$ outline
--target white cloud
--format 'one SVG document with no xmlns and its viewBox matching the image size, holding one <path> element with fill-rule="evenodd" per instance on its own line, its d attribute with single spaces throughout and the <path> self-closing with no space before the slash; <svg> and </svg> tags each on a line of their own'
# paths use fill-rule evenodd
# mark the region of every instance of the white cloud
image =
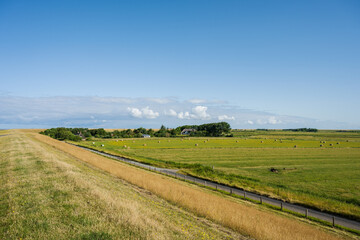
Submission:
<svg viewBox="0 0 360 240">
<path fill-rule="evenodd" d="M 138 118 L 142 118 L 142 112 L 137 108 L 132 108 L 128 107 L 128 111 L 129 111 L 131 116 Z"/>
<path fill-rule="evenodd" d="M 225 120 L 235 120 L 235 117 L 233 116 L 229 117 L 231 116 L 224 115 L 220 115 L 219 117 L 218 115 L 218 120 L 222 121 Z"/>
<path fill-rule="evenodd" d="M 204 106 L 197 106 L 193 108 L 192 107 L 192 112 L 191 116 L 190 114 L 191 118 L 196 119 L 200 119 L 204 120 L 206 119 L 210 119 L 210 115 L 206 112 L 208 108 Z"/>
<path fill-rule="evenodd" d="M 208 113 L 210 101 L 205 101 L 207 105 L 203 104 L 194 105 L 188 101 L 180 101 L 174 98 L 157 99 L 139 98 L 97 97 L 66 97 L 62 96 L 58 97 L 26 97 L 0 96 L 0 128 L 25 128 L 29 127 L 42 128 L 62 126 L 77 127 L 91 127 L 124 128 L 145 126 L 154 128 L 161 124 L 173 127 L 186 124 L 184 120 L 196 120 L 200 123 L 204 120 L 210 119 L 214 121 L 224 119 L 235 119 L 231 122 L 232 128 L 243 128 L 247 126 L 254 128 L 270 128 L 281 124 L 281 128 L 295 128 L 304 127 L 327 128 L 359 128 L 359 125 L 351 125 L 344 123 L 318 121 L 311 119 L 292 116 L 278 115 L 265 112 L 243 109 L 228 104 L 222 105 L 212 105 L 210 114 Z M 211 118 L 212 114 L 217 117 Z M 159 114 L 160 110 L 164 114 Z M 192 102 L 200 102 L 196 100 Z"/>
<path fill-rule="evenodd" d="M 270 124 L 279 124 L 283 122 L 281 120 L 277 120 L 274 116 L 270 116 L 272 117 L 269 117 L 268 122 Z"/>
<path fill-rule="evenodd" d="M 154 119 L 158 117 L 159 117 L 159 113 L 152 110 L 148 107 L 142 108 L 141 110 L 137 108 L 132 108 L 128 107 L 128 112 L 129 110 L 130 115 L 136 118 L 141 118 Z"/>
<path fill-rule="evenodd" d="M 198 104 L 202 103 L 206 103 L 207 101 L 203 99 L 192 99 L 188 100 L 189 103 Z"/>
<path fill-rule="evenodd" d="M 165 115 L 170 116 L 176 117 L 177 116 L 177 112 L 175 110 L 171 109 L 168 110 L 170 111 L 166 111 L 165 114 Z"/>
<path fill-rule="evenodd" d="M 146 107 L 142 109 L 143 116 L 148 119 L 154 119 L 158 117 L 159 117 L 159 113 L 154 111 L 150 109 L 148 108 L 150 107 Z"/>
<path fill-rule="evenodd" d="M 183 112 L 181 112 L 176 116 L 180 119 L 190 119 L 191 117 L 189 112 L 184 112 L 186 113 Z"/>
</svg>

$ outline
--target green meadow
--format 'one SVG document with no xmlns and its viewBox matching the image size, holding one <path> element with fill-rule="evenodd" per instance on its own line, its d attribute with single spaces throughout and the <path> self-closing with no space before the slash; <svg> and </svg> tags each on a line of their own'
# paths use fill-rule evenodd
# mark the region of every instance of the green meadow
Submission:
<svg viewBox="0 0 360 240">
<path fill-rule="evenodd" d="M 139 139 L 119 139 L 84 141 L 79 144 L 89 147 L 123 156 L 129 157 L 152 165 L 170 168 L 178 168 L 181 172 L 264 194 L 288 201 L 353 218 L 360 219 L 360 136 L 359 132 L 320 131 L 316 133 L 273 131 L 232 131 L 236 137 L 230 138 L 161 138 Z"/>
</svg>

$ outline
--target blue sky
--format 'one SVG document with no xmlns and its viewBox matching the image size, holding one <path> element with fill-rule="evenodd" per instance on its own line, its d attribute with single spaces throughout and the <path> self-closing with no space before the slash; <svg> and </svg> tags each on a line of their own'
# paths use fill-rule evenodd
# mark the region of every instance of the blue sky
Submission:
<svg viewBox="0 0 360 240">
<path fill-rule="evenodd" d="M 120 128 L 145 127 L 158 127 L 162 124 L 171 127 L 184 124 L 224 121 L 228 121 L 233 128 L 272 128 L 309 127 L 343 129 L 360 129 L 360 123 L 360 24 L 360 1 L 354 1 L 212 1 L 208 0 L 190 1 L 16 1 L 0 0 L 0 128 L 75 126 Z"/>
</svg>

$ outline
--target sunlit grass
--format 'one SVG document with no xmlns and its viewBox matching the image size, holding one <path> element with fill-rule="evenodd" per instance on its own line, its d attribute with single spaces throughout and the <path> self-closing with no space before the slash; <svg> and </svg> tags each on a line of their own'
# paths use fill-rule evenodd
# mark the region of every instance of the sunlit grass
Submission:
<svg viewBox="0 0 360 240">
<path fill-rule="evenodd" d="M 172 168 L 180 168 L 184 172 L 223 183 L 259 192 L 290 201 L 355 218 L 360 219 L 360 140 L 353 136 L 347 141 L 345 132 L 335 135 L 343 140 L 337 140 L 333 138 L 318 140 L 294 139 L 295 140 L 265 137 L 261 139 L 237 138 L 182 138 L 124 139 L 92 141 L 81 142 L 80 144 L 100 150 L 130 157 L 153 165 Z M 190 164 L 200 164 L 211 168 L 214 167 L 214 171 L 209 171 Z M 270 172 L 270 168 L 276 168 L 278 173 Z M 300 133 L 293 136 L 302 136 Z M 306 137 L 312 136 L 306 133 Z"/>
<path fill-rule="evenodd" d="M 345 235 L 334 235 L 320 229 L 284 216 L 258 209 L 257 205 L 240 203 L 240 200 L 232 199 L 196 187 L 167 177 L 130 166 L 72 146 L 41 135 L 35 135 L 36 138 L 81 160 L 101 169 L 152 192 L 171 202 L 197 213 L 199 216 L 203 216 L 242 233 L 249 235 L 258 239 L 335 239 Z M 182 231 L 185 232 L 193 228 L 185 223 L 181 227 Z M 206 237 L 206 231 L 203 235 Z"/>
</svg>

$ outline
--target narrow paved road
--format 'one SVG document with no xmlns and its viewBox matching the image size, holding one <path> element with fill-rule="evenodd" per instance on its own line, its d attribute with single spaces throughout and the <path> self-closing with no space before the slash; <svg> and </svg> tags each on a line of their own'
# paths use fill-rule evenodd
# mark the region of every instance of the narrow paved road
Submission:
<svg viewBox="0 0 360 240">
<path fill-rule="evenodd" d="M 316 210 L 307 208 L 297 205 L 291 203 L 283 202 L 279 200 L 260 195 L 255 193 L 249 192 L 236 188 L 220 184 L 207 180 L 185 175 L 178 173 L 173 169 L 167 169 L 158 167 L 154 167 L 143 163 L 138 162 L 122 157 L 102 152 L 92 149 L 72 144 L 73 145 L 98 154 L 118 160 L 137 166 L 154 171 L 155 171 L 181 179 L 199 184 L 205 186 L 231 193 L 252 200 L 272 205 L 284 210 L 289 210 L 306 216 L 315 218 L 337 225 L 360 231 L 360 222 L 329 214 Z"/>
</svg>

